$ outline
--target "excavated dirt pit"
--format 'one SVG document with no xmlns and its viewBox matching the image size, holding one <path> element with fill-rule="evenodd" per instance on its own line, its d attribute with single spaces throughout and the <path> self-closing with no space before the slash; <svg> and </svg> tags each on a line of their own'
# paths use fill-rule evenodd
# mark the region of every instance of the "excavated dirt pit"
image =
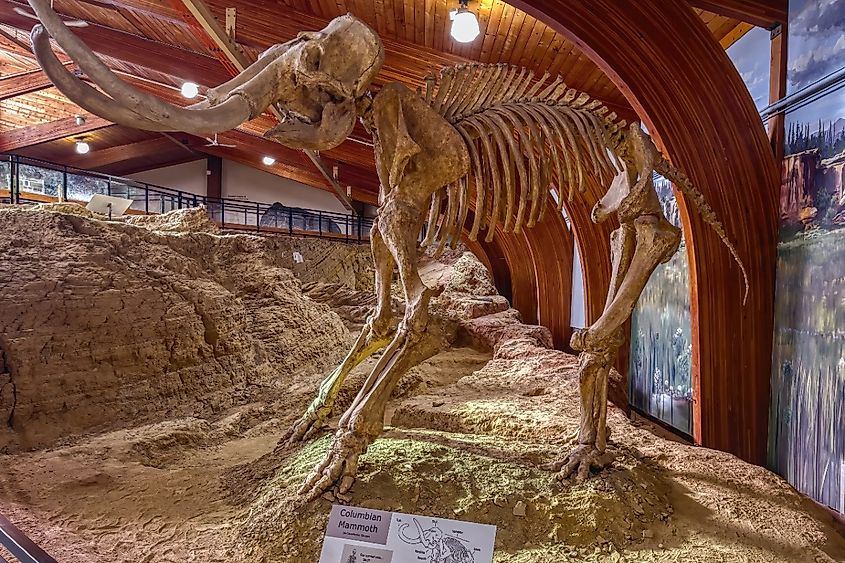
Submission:
<svg viewBox="0 0 845 563">
<path fill-rule="evenodd" d="M 464 347 L 439 354 L 410 375 L 409 397 L 394 399 L 392 425 L 362 458 L 359 481 L 352 489 L 352 505 L 488 523 L 498 526 L 496 562 L 626 561 L 631 562 L 845 562 L 845 541 L 832 526 L 827 515 L 773 474 L 727 455 L 660 439 L 614 412 L 611 419 L 618 458 L 612 469 L 579 486 L 559 481 L 536 467 L 566 450 L 554 441 L 575 426 L 576 388 L 569 373 L 525 373 L 522 360 L 496 360 L 484 366 L 486 355 Z M 330 434 L 291 450 L 274 450 L 280 435 L 308 399 L 304 394 L 273 405 L 249 404 L 216 420 L 180 419 L 84 439 L 76 445 L 0 458 L 2 511 L 60 561 L 184 561 L 317 562 L 331 501 L 321 499 L 303 506 L 295 491 L 329 445 Z M 350 383 L 367 372 L 362 366 Z"/>
<path fill-rule="evenodd" d="M 387 410 L 387 432 L 364 454 L 350 504 L 497 525 L 496 563 L 653 562 L 845 563 L 845 541 L 829 516 L 773 474 L 728 455 L 661 438 L 611 408 L 613 467 L 580 485 L 560 481 L 537 466 L 566 454 L 562 439 L 577 427 L 578 399 L 575 358 L 550 349 L 544 331 L 516 323 L 514 314 L 494 296 L 480 297 L 476 266 L 461 258 L 450 276 L 433 267 L 448 289 L 434 307 L 446 316 L 462 316 L 462 339 L 405 375 Z M 262 316 L 247 322 L 253 353 L 237 352 L 261 368 L 240 404 L 171 415 L 148 409 L 142 425 L 121 418 L 111 431 L 68 436 L 41 450 L 0 455 L 0 514 L 6 516 L 60 562 L 317 562 L 331 502 L 323 498 L 305 505 L 295 492 L 330 444 L 332 431 L 294 448 L 276 445 L 313 396 L 322 373 L 309 358 L 307 369 L 274 369 L 273 335 L 261 332 Z M 159 233 L 144 241 L 177 251 L 246 252 L 249 256 L 284 259 L 283 252 L 263 246 L 252 237 L 217 241 L 211 233 L 190 241 Z M 249 304 L 256 294 L 264 307 L 285 306 L 263 287 L 283 281 L 286 292 L 302 291 L 281 271 L 261 283 L 230 282 L 231 302 Z M 377 358 L 372 358 L 354 370 L 339 400 L 339 410 L 345 407 Z M 341 319 L 327 307 L 297 296 L 293 303 L 336 328 Z M 202 289 L 213 294 L 231 264 L 228 260 L 208 273 Z M 353 294 L 345 301 L 320 290 L 321 300 L 339 308 L 369 301 Z M 87 237 L 113 237 L 99 227 L 83 229 Z M 337 342 L 348 345 L 351 335 L 335 328 Z M 114 236 L 132 237 L 133 230 L 117 225 Z M 179 222 L 167 217 L 160 223 L 177 232 Z M 226 310 L 213 308 L 210 314 L 225 319 Z M 325 351 L 332 366 L 339 350 Z M 345 271 L 347 280 L 362 277 L 356 271 Z M 291 334 L 275 329 L 289 342 Z"/>
</svg>

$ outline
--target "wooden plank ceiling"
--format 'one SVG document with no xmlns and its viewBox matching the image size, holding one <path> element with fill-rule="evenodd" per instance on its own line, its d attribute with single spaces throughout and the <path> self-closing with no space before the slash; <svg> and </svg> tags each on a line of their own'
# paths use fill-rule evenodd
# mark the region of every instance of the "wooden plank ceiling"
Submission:
<svg viewBox="0 0 845 563">
<path fill-rule="evenodd" d="M 567 84 L 597 97 L 622 116 L 634 117 L 634 111 L 608 77 L 572 43 L 538 20 L 499 0 L 470 1 L 470 8 L 479 15 L 482 36 L 467 45 L 456 42 L 450 36 L 449 10 L 456 8 L 456 0 L 206 0 L 218 20 L 224 21 L 226 7 L 237 9 L 236 41 L 253 60 L 267 46 L 293 39 L 299 31 L 322 28 L 332 17 L 351 12 L 376 29 L 385 44 L 386 62 L 375 84 L 398 81 L 417 87 L 429 71 L 462 62 L 506 62 L 562 76 Z M 112 125 L 83 133 L 93 150 L 83 158 L 72 152 L 75 137 L 63 137 L 59 125 L 73 122 L 73 116 L 85 113 L 52 88 L 44 87 L 0 100 L 0 147 L 13 147 L 20 154 L 118 174 L 124 174 L 211 155 L 220 156 L 330 191 L 329 185 L 307 158 L 260 136 L 274 122 L 268 114 L 220 137 L 220 142 L 238 144 L 236 148 L 207 147 L 204 139 L 180 134 L 176 140 Z M 60 14 L 90 23 L 76 32 L 112 67 L 136 84 L 175 103 L 184 103 L 176 89 L 187 79 L 209 88 L 230 77 L 179 0 L 55 0 L 54 7 Z M 350 141 L 322 155 L 329 168 L 337 166 L 341 184 L 353 186 L 353 197 L 372 203 L 377 189 L 372 150 L 362 129 L 358 128 Z M 14 11 L 15 7 L 29 9 L 23 0 L 8 0 L 0 4 L 0 93 L 4 77 L 39 69 L 27 47 L 32 21 Z M 740 21 L 695 8 L 704 22 L 724 49 L 752 27 Z M 262 155 L 275 155 L 278 164 L 268 169 L 259 162 Z M 53 140 L 43 130 L 56 123 Z M 28 147 L 29 139 L 37 139 L 40 144 Z"/>
</svg>

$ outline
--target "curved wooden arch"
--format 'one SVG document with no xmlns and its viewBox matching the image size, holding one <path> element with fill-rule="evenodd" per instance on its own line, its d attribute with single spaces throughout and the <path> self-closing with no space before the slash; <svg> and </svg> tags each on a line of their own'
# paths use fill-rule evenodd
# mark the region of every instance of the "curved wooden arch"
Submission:
<svg viewBox="0 0 845 563">
<path fill-rule="evenodd" d="M 728 451 L 757 464 L 765 463 L 771 354 L 776 247 L 778 174 L 776 163 L 749 93 L 727 56 L 686 2 L 655 0 L 512 0 L 512 4 L 550 25 L 579 46 L 619 87 L 672 161 L 689 174 L 721 219 L 749 269 L 751 292 L 747 305 L 742 304 L 742 283 L 738 269 L 716 235 L 681 203 L 690 257 L 694 351 L 693 374 L 698 399 L 695 410 L 695 439 L 702 445 Z"/>
<path fill-rule="evenodd" d="M 557 210 L 557 205 L 550 196 L 546 202 L 547 208 L 545 218 L 532 228 L 523 230 L 522 234 L 504 233 L 499 226 L 492 242 L 488 243 L 483 240 L 472 242 L 465 238 L 470 229 L 464 228 L 464 243 L 492 272 L 497 288 L 521 314 L 524 322 L 544 325 L 551 331 L 555 347 L 564 350 L 570 350 L 573 252 L 577 243 L 582 262 L 581 267 L 585 283 L 585 300 L 587 304 L 587 321 L 592 322 L 600 316 L 604 307 L 611 270 L 609 251 L 609 235 L 619 225 L 611 220 L 601 225 L 594 224 L 590 217 L 592 207 L 604 193 L 604 189 L 593 178 L 587 177 L 585 192 L 564 205 L 573 227 L 567 227 L 565 219 Z M 472 216 L 466 223 L 471 224 Z"/>
<path fill-rule="evenodd" d="M 545 218 L 532 228 L 524 230 L 522 234 L 529 248 L 537 282 L 537 323 L 550 329 L 555 347 L 559 349 L 569 349 L 569 342 L 571 335 L 571 312 L 572 272 L 574 248 L 574 237 L 550 196 L 546 202 L 547 207 Z"/>
</svg>

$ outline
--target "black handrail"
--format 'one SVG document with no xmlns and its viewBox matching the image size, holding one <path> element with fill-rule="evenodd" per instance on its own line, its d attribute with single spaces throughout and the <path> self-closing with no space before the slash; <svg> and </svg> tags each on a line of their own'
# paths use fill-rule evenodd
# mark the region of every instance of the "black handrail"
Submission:
<svg viewBox="0 0 845 563">
<path fill-rule="evenodd" d="M 0 164 L 9 163 L 8 188 L 3 185 L 4 176 L 0 173 L 0 189 L 8 189 L 10 196 L 3 198 L 10 203 L 29 203 L 39 200 L 33 197 L 27 197 L 27 193 L 38 193 L 21 187 L 21 168 L 27 166 L 47 172 L 48 178 L 51 172 L 62 174 L 48 185 L 45 181 L 41 194 L 63 201 L 84 201 L 96 192 L 134 200 L 131 210 L 146 214 L 164 213 L 172 210 L 204 205 L 212 219 L 225 229 L 273 232 L 338 239 L 350 242 L 366 242 L 374 218 L 351 214 L 285 206 L 279 203 L 272 204 L 229 198 L 214 198 L 125 178 L 14 154 L 0 154 Z"/>
<path fill-rule="evenodd" d="M 0 514 L 0 545 L 7 549 L 14 557 L 22 563 L 58 563 L 54 559 L 45 552 L 6 518 Z"/>
</svg>

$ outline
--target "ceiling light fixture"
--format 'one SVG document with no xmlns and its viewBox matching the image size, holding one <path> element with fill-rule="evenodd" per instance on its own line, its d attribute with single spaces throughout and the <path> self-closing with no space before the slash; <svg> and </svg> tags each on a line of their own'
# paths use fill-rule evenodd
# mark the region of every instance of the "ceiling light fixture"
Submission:
<svg viewBox="0 0 845 563">
<path fill-rule="evenodd" d="M 77 126 L 81 126 L 85 124 L 86 122 L 86 118 L 82 115 L 76 115 L 75 118 L 75 122 Z"/>
<path fill-rule="evenodd" d="M 82 155 L 90 153 L 90 145 L 83 140 L 77 140 L 75 144 L 75 152 Z"/>
<path fill-rule="evenodd" d="M 275 159 L 272 157 L 268 156 L 264 156 L 262 160 L 263 164 L 267 166 L 271 166 L 275 163 Z"/>
<path fill-rule="evenodd" d="M 450 17 L 452 21 L 451 32 L 451 36 L 457 41 L 463 43 L 467 43 L 472 41 L 477 38 L 480 33 L 480 29 L 477 17 L 473 12 L 468 9 L 468 0 L 460 0 L 460 7 L 456 10 L 450 12 Z"/>
<path fill-rule="evenodd" d="M 199 93 L 199 89 L 198 85 L 192 82 L 185 82 L 181 88 L 181 92 L 182 96 L 188 99 L 192 99 L 196 97 Z"/>
</svg>

